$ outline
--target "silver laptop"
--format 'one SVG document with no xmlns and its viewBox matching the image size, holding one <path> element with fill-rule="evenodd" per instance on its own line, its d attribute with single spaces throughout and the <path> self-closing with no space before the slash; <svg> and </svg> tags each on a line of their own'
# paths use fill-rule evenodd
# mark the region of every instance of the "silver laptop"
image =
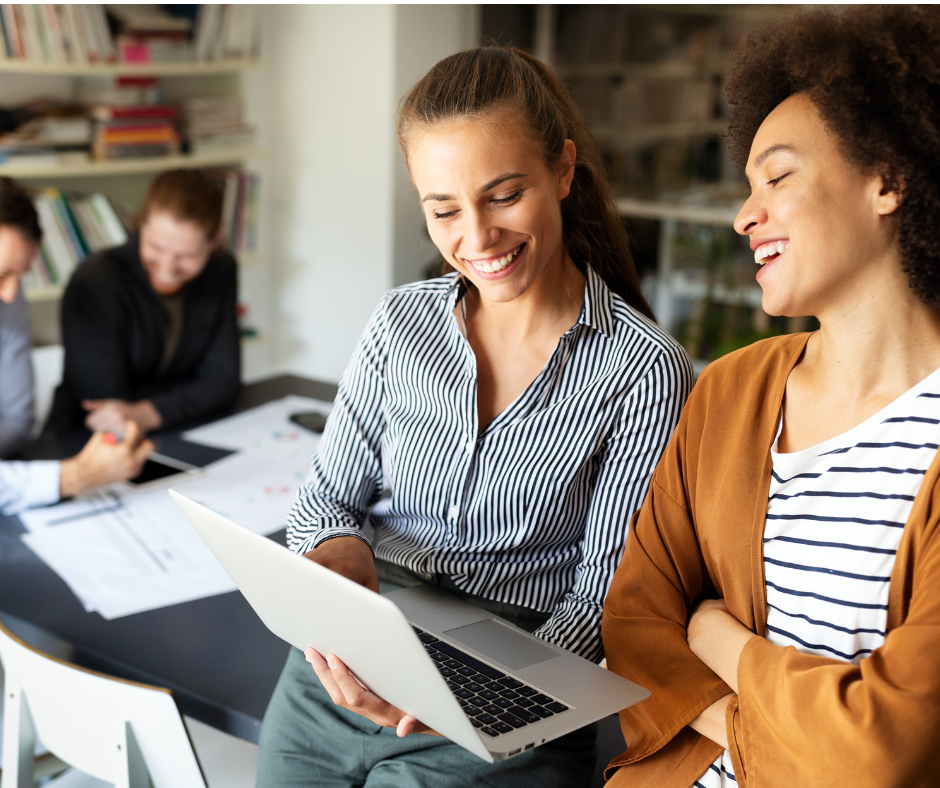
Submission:
<svg viewBox="0 0 940 788">
<path fill-rule="evenodd" d="M 323 655 L 335 653 L 363 684 L 379 696 L 486 761 L 506 759 L 550 741 L 647 698 L 649 691 L 584 659 L 537 638 L 482 609 L 431 586 L 408 588 L 380 596 L 171 490 L 169 492 L 264 623 L 275 635 L 302 650 L 312 646 Z"/>
</svg>

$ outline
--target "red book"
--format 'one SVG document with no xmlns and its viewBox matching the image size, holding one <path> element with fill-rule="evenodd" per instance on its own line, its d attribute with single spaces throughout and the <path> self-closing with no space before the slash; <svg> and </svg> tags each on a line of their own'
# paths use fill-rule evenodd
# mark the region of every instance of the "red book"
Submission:
<svg viewBox="0 0 940 788">
<path fill-rule="evenodd" d="M 170 105 L 153 105 L 149 106 L 130 106 L 126 107 L 114 106 L 97 106 L 92 111 L 92 116 L 97 120 L 101 121 L 131 119 L 175 119 L 178 114 L 178 107 Z"/>
</svg>

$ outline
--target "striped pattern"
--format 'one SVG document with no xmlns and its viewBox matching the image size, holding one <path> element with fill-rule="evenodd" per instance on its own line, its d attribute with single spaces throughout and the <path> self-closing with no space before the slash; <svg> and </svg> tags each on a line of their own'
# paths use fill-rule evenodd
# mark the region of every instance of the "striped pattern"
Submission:
<svg viewBox="0 0 940 788">
<path fill-rule="evenodd" d="M 452 313 L 464 289 L 455 274 L 399 288 L 386 295 L 368 325 L 342 381 L 333 411 L 287 525 L 290 547 L 304 553 L 331 536 L 357 535 L 369 512 L 375 555 L 419 573 L 445 573 L 468 593 L 553 614 L 537 635 L 596 661 L 602 657 L 600 626 L 603 601 L 624 545 L 630 516 L 643 502 L 653 470 L 675 426 L 693 380 L 687 356 L 674 340 L 611 293 L 599 277 L 589 270 L 580 318 L 563 336 L 537 379 L 480 433 L 477 420 L 475 358 Z"/>
<path fill-rule="evenodd" d="M 902 533 L 922 481 L 940 446 L 940 371 L 936 371 L 878 413 L 850 431 L 804 451 L 786 454 L 772 453 L 773 467 L 764 537 L 764 558 L 768 615 L 766 638 L 775 645 L 795 647 L 802 652 L 859 663 L 885 640 L 890 578 Z M 727 751 L 696 784 L 708 788 L 729 785 L 732 778 L 715 770 L 734 774 Z"/>
</svg>

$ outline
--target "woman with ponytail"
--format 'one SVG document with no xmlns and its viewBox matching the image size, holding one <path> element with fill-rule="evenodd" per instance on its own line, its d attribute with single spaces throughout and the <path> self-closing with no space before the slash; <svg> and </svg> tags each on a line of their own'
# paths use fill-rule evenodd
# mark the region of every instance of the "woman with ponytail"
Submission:
<svg viewBox="0 0 940 788">
<path fill-rule="evenodd" d="M 400 106 L 398 136 L 431 236 L 451 271 L 438 279 L 398 288 L 386 294 L 367 326 L 339 388 L 336 404 L 288 523 L 288 544 L 297 552 L 377 592 L 432 582 L 586 659 L 601 661 L 601 608 L 626 537 L 629 519 L 646 495 L 650 475 L 673 430 L 691 385 L 691 367 L 682 349 L 654 324 L 629 252 L 627 238 L 604 177 L 596 146 L 561 83 L 538 61 L 517 49 L 479 48 L 444 59 L 414 86 Z M 583 785 L 595 768 L 593 725 L 505 762 L 485 763 L 360 686 L 338 658 L 310 650 L 291 654 L 265 716 L 260 751 L 258 786 Z M 362 533 L 367 514 L 375 534 Z"/>
</svg>

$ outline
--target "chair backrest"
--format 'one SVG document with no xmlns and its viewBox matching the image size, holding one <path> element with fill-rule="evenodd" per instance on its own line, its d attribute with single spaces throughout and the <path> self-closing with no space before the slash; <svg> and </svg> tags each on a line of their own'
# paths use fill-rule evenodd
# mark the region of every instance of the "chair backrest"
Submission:
<svg viewBox="0 0 940 788">
<path fill-rule="evenodd" d="M 206 783 L 175 700 L 170 690 L 121 680 L 78 667 L 41 653 L 16 637 L 0 623 L 0 656 L 5 672 L 2 788 L 24 788 L 32 785 L 32 757 L 35 734 L 50 752 L 80 771 L 116 786 L 166 788 L 206 788 Z"/>
</svg>

